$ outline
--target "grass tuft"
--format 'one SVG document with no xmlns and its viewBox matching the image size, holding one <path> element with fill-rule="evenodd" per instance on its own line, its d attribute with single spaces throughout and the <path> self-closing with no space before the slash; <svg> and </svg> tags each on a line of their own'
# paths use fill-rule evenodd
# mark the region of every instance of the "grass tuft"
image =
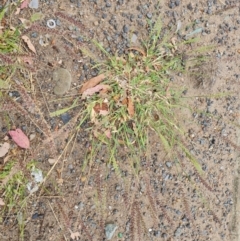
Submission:
<svg viewBox="0 0 240 241">
<path fill-rule="evenodd" d="M 183 141 L 184 137 L 184 133 L 179 124 L 178 110 L 184 105 L 181 96 L 185 88 L 177 86 L 173 80 L 178 74 L 186 71 L 183 55 L 179 49 L 183 42 L 179 41 L 170 33 L 162 36 L 161 29 L 161 22 L 159 21 L 149 29 L 150 35 L 149 40 L 136 47 L 130 47 L 126 56 L 112 56 L 104 49 L 102 45 L 93 40 L 93 42 L 97 47 L 106 57 L 107 61 L 97 63 L 96 67 L 100 68 L 105 77 L 101 83 L 103 90 L 86 97 L 86 114 L 92 125 L 91 126 L 92 150 L 91 159 L 97 154 L 97 147 L 100 143 L 107 146 L 109 151 L 109 159 L 108 163 L 112 164 L 115 169 L 120 175 L 118 155 L 120 147 L 124 147 L 124 151 L 130 155 L 132 160 L 145 154 L 147 150 L 149 132 L 154 131 L 162 144 L 162 146 L 168 155 L 177 157 L 176 150 L 183 152 L 201 176 L 202 173 L 201 166 L 189 151 Z M 136 161 L 131 165 L 136 167 Z M 82 49 L 85 54 L 89 52 Z M 184 45 L 188 45 L 189 39 Z"/>
</svg>

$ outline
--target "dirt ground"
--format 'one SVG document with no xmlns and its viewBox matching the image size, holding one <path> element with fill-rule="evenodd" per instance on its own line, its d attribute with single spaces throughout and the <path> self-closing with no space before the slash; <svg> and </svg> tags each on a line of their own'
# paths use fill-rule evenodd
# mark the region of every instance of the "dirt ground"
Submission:
<svg viewBox="0 0 240 241">
<path fill-rule="evenodd" d="M 43 120 L 36 114 L 32 120 L 18 113 L 10 113 L 12 125 L 23 129 L 28 136 L 35 134 L 29 151 L 22 150 L 12 143 L 12 149 L 16 150 L 21 168 L 29 157 L 34 156 L 38 163 L 37 167 L 46 175 L 52 166 L 47 159 L 62 155 L 47 181 L 45 188 L 29 196 L 25 217 L 24 240 L 39 241 L 74 240 L 74 233 L 81 240 L 107 240 L 105 232 L 109 224 L 118 226 L 111 240 L 162 240 L 211 241 L 232 240 L 230 235 L 234 225 L 232 220 L 233 194 L 233 182 L 236 166 L 236 150 L 238 121 L 240 105 L 239 93 L 240 69 L 240 8 L 239 1 L 206 0 L 191 1 L 185 0 L 164 1 L 110 0 L 40 0 L 38 9 L 24 8 L 13 22 L 21 18 L 29 19 L 33 12 L 42 12 L 44 17 L 37 26 L 31 28 L 26 32 L 36 49 L 37 56 L 29 85 L 32 97 L 41 111 L 53 135 L 58 152 L 54 157 L 50 151 L 52 143 L 46 144 L 46 136 L 36 127 L 35 122 L 44 127 Z M 78 95 L 80 86 L 87 80 L 97 75 L 99 70 L 91 68 L 93 60 L 85 56 L 78 50 L 78 46 L 86 46 L 98 58 L 102 58 L 88 41 L 95 38 L 109 53 L 122 55 L 131 44 L 138 45 L 140 40 L 148 37 L 147 21 L 154 21 L 159 16 L 162 20 L 163 27 L 180 28 L 177 37 L 182 38 L 187 35 L 199 37 L 199 41 L 203 46 L 212 45 L 211 62 L 202 68 L 206 76 L 199 80 L 187 75 L 177 77 L 172 80 L 182 86 L 186 86 L 187 90 L 183 96 L 186 104 L 192 111 L 182 109 L 180 120 L 185 127 L 187 146 L 197 158 L 205 173 L 205 186 L 185 159 L 184 161 L 191 180 L 186 176 L 181 176 L 176 173 L 175 162 L 164 154 L 160 143 L 154 134 L 150 136 L 150 150 L 146 157 L 139 157 L 141 168 L 140 174 L 137 178 L 133 173 L 128 161 L 128 155 L 123 151 L 118 158 L 122 172 L 121 179 L 114 171 L 114 167 L 105 165 L 107 159 L 105 146 L 101 148 L 96 158 L 83 174 L 81 170 L 90 143 L 87 130 L 89 123 L 85 122 L 78 133 L 72 132 L 73 128 L 69 123 L 80 120 L 83 103 L 59 117 L 50 117 L 49 113 L 70 106 Z M 72 81 L 69 91 L 62 97 L 54 94 L 53 71 L 60 67 L 65 68 L 71 73 Z M 0 224 L 0 240 L 19 241 L 19 228 L 16 222 L 16 215 L 12 214 Z M 4 117 L 0 115 L 0 143 L 7 134 L 7 127 Z M 56 28 L 47 28 L 47 22 L 50 18 L 56 21 Z M 55 134 L 66 124 L 65 132 L 61 135 Z M 42 38 L 46 41 L 42 45 L 38 42 Z"/>
</svg>

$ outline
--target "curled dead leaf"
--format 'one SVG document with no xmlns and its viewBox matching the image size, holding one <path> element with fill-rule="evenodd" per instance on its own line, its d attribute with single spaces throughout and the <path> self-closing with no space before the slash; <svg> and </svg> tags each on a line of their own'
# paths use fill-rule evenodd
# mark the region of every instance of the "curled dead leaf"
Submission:
<svg viewBox="0 0 240 241">
<path fill-rule="evenodd" d="M 97 85 L 95 87 L 89 88 L 82 93 L 82 99 L 84 99 L 88 96 L 90 96 L 96 93 L 101 91 L 102 92 L 106 93 L 110 88 L 110 86 L 108 85 L 101 84 Z"/>
<path fill-rule="evenodd" d="M 101 81 L 105 79 L 105 75 L 103 74 L 101 74 L 97 76 L 88 80 L 86 83 L 84 83 L 80 90 L 80 92 L 81 94 L 88 89 L 93 87 L 100 83 Z"/>
<path fill-rule="evenodd" d="M 135 112 L 134 109 L 134 105 L 132 100 L 129 96 L 128 101 L 128 113 L 130 117 L 133 117 Z"/>
<path fill-rule="evenodd" d="M 27 45 L 30 50 L 36 54 L 36 50 L 34 46 L 31 42 L 29 38 L 27 37 L 29 36 L 23 35 L 22 38 L 23 40 Z"/>
<path fill-rule="evenodd" d="M 123 104 L 121 105 L 128 105 L 128 98 L 124 98 L 121 103 Z"/>
<path fill-rule="evenodd" d="M 146 56 L 146 54 L 144 50 L 138 47 L 131 47 L 126 50 L 135 50 L 142 54 L 144 56 Z"/>
<path fill-rule="evenodd" d="M 102 110 L 108 111 L 108 107 L 107 103 L 98 103 L 93 107 L 96 113 L 98 113 Z"/>
</svg>

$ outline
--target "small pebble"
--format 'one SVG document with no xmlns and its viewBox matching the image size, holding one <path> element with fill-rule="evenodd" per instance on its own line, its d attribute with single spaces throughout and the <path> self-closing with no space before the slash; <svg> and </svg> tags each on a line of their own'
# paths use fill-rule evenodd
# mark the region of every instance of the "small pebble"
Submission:
<svg viewBox="0 0 240 241">
<path fill-rule="evenodd" d="M 32 39 L 33 38 L 37 38 L 38 37 L 38 33 L 34 32 L 32 33 L 31 34 Z"/>
<path fill-rule="evenodd" d="M 147 18 L 150 19 L 152 18 L 152 13 L 147 13 Z"/>
<path fill-rule="evenodd" d="M 173 9 L 175 7 L 175 3 L 171 2 L 170 4 L 169 2 L 169 8 Z"/>
<path fill-rule="evenodd" d="M 160 237 L 161 234 L 160 230 L 156 230 L 158 231 L 154 231 L 153 235 L 156 237 Z"/>
<path fill-rule="evenodd" d="M 105 233 L 107 240 L 109 240 L 113 237 L 115 230 L 116 232 L 117 226 L 115 224 L 110 223 L 106 225 L 105 228 Z"/>
<path fill-rule="evenodd" d="M 180 0 L 176 0 L 175 3 L 176 6 L 179 6 L 180 4 Z"/>
<path fill-rule="evenodd" d="M 29 138 L 31 142 L 36 136 L 36 134 L 34 133 L 32 134 L 30 134 Z"/>
<path fill-rule="evenodd" d="M 124 33 L 128 33 L 129 29 L 127 25 L 124 25 L 123 27 L 123 31 Z"/>
<path fill-rule="evenodd" d="M 106 7 L 110 8 L 111 7 L 111 3 L 109 2 L 107 2 L 106 5 Z"/>
<path fill-rule="evenodd" d="M 70 72 L 68 70 L 61 68 L 59 68 L 53 72 L 53 81 L 55 85 L 54 89 L 54 93 L 57 95 L 62 95 L 69 91 L 71 85 L 72 79 Z"/>
<path fill-rule="evenodd" d="M 137 35 L 135 34 L 133 34 L 131 38 L 131 43 L 135 43 L 137 40 Z"/>
<path fill-rule="evenodd" d="M 190 2 L 187 6 L 187 9 L 191 11 L 193 10 L 192 2 L 191 4 Z"/>
<path fill-rule="evenodd" d="M 56 24 L 57 26 L 61 26 L 61 21 L 58 19 L 56 19 Z"/>
</svg>

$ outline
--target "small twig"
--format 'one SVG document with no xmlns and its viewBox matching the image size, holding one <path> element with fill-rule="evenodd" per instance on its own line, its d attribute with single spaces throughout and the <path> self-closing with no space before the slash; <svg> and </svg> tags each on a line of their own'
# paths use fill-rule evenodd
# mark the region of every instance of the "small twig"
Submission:
<svg viewBox="0 0 240 241">
<path fill-rule="evenodd" d="M 50 202 L 48 200 L 48 203 L 50 207 L 57 222 L 61 230 L 63 230 L 62 226 L 61 225 L 53 209 Z M 66 241 L 67 241 L 67 239 L 65 235 L 63 234 L 64 237 Z"/>
</svg>

